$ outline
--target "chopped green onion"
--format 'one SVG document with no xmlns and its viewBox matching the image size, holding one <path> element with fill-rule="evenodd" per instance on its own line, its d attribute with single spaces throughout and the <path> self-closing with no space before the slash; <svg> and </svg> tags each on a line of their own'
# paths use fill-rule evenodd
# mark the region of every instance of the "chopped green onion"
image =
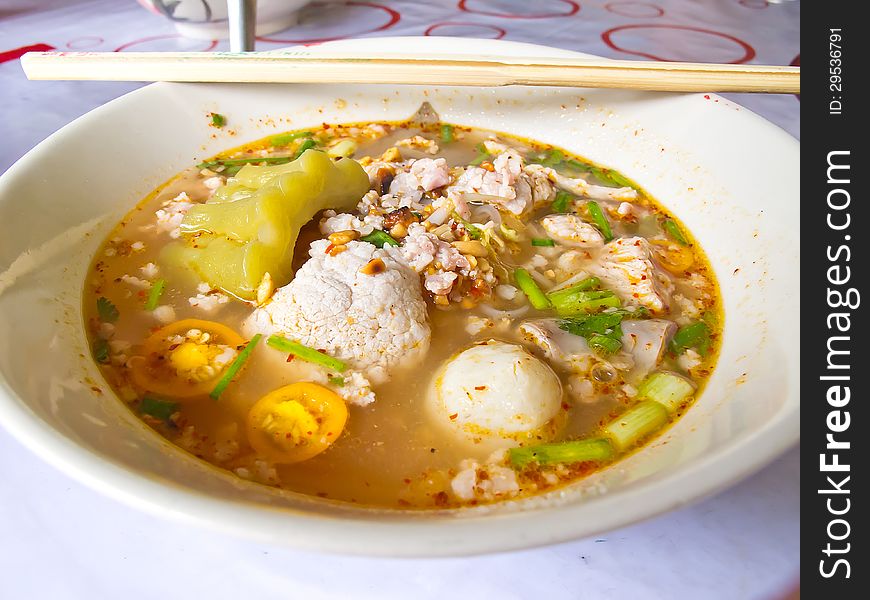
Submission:
<svg viewBox="0 0 870 600">
<path fill-rule="evenodd" d="M 440 135 L 442 143 L 450 143 L 454 141 L 454 127 L 449 124 L 442 124 L 440 128 Z"/>
<path fill-rule="evenodd" d="M 554 247 L 555 245 L 554 240 L 547 238 L 534 238 L 530 241 L 532 246 L 541 247 Z"/>
<path fill-rule="evenodd" d="M 482 143 L 476 146 L 476 150 L 478 151 L 478 156 L 473 160 L 469 164 L 473 166 L 478 166 L 488 159 L 490 155 Z"/>
<path fill-rule="evenodd" d="M 211 392 L 210 397 L 216 401 L 229 385 L 248 359 L 262 336 L 261 334 L 255 334 L 230 365 Z"/>
<path fill-rule="evenodd" d="M 669 416 L 667 409 L 661 403 L 651 400 L 646 400 L 637 404 L 621 415 L 611 421 L 604 427 L 603 432 L 617 451 L 622 452 L 631 447 L 649 435 L 660 429 L 667 423 Z"/>
<path fill-rule="evenodd" d="M 554 213 L 565 213 L 569 211 L 569 207 L 573 197 L 571 194 L 561 189 L 556 195 L 551 207 Z"/>
<path fill-rule="evenodd" d="M 263 163 L 271 165 L 285 164 L 292 161 L 294 157 L 286 156 L 279 156 L 275 157 L 250 157 L 231 159 L 220 159 L 212 161 L 208 161 L 198 164 L 197 168 L 203 169 L 204 168 L 213 169 L 221 166 L 225 167 L 242 166 L 249 164 L 256 164 Z"/>
<path fill-rule="evenodd" d="M 692 383 L 685 378 L 672 373 L 658 372 L 647 377 L 638 388 L 638 398 L 656 401 L 666 407 L 669 413 L 674 413 L 687 400 L 694 394 L 695 389 Z"/>
<path fill-rule="evenodd" d="M 268 345 L 278 350 L 292 354 L 297 357 L 308 362 L 321 365 L 338 372 L 344 372 L 347 368 L 347 364 L 318 350 L 311 348 L 277 335 L 272 335 L 267 340 Z"/>
<path fill-rule="evenodd" d="M 165 290 L 166 280 L 161 278 L 155 281 L 152 285 L 149 291 L 145 305 L 145 310 L 152 311 L 157 308 L 159 300 Z"/>
<path fill-rule="evenodd" d="M 171 415 L 177 411 L 178 407 L 178 403 L 147 396 L 142 398 L 139 408 L 140 412 L 164 421 L 169 421 Z"/>
<path fill-rule="evenodd" d="M 100 363 L 104 363 L 108 362 L 110 350 L 107 340 L 100 338 L 94 342 L 92 349 L 92 354 L 96 362 Z"/>
<path fill-rule="evenodd" d="M 707 354 L 711 342 L 709 327 L 702 321 L 698 321 L 680 328 L 674 335 L 669 345 L 669 350 L 675 355 L 679 355 L 689 348 L 697 348 L 703 357 Z"/>
<path fill-rule="evenodd" d="M 563 463 L 567 464 L 590 461 L 602 461 L 611 458 L 613 454 L 613 449 L 611 445 L 606 439 L 597 438 L 525 447 L 517 447 L 509 449 L 509 457 L 512 465 L 516 468 L 522 468 L 533 462 L 543 465 Z"/>
<path fill-rule="evenodd" d="M 113 323 L 117 321 L 119 317 L 119 312 L 116 306 L 111 301 L 104 297 L 99 297 L 96 302 L 96 307 L 100 320 L 107 323 Z"/>
<path fill-rule="evenodd" d="M 225 116 L 221 114 L 217 113 L 211 113 L 212 125 L 216 127 L 221 128 L 226 125 L 227 120 Z"/>
<path fill-rule="evenodd" d="M 396 246 L 400 243 L 387 233 L 377 229 L 366 235 L 359 238 L 362 241 L 370 243 L 379 248 L 383 248 L 385 245 Z"/>
<path fill-rule="evenodd" d="M 302 143 L 297 150 L 293 158 L 294 161 L 301 157 L 304 152 L 316 146 L 316 142 L 311 139 L 305 139 Z"/>
<path fill-rule="evenodd" d="M 344 377 L 338 376 L 329 376 L 328 379 L 329 383 L 336 386 L 340 387 L 345 385 L 345 381 Z"/>
<path fill-rule="evenodd" d="M 596 291 L 592 290 L 587 291 L 577 286 L 549 293 L 548 298 L 560 316 L 573 316 L 598 312 L 607 308 L 618 308 L 622 305 L 619 299 L 613 292 L 607 290 Z"/>
<path fill-rule="evenodd" d="M 514 277 L 519 288 L 525 293 L 533 307 L 539 310 L 543 310 L 551 308 L 552 304 L 546 295 L 537 284 L 526 269 L 522 268 L 516 268 L 514 272 Z"/>
<path fill-rule="evenodd" d="M 670 219 L 666 219 L 663 224 L 663 228 L 670 238 L 684 246 L 688 246 L 689 243 L 685 236 L 676 223 Z"/>
<path fill-rule="evenodd" d="M 458 216 L 458 214 L 455 214 L 455 218 L 459 221 L 466 230 L 472 240 L 480 240 L 483 236 L 483 230 L 476 225 Z"/>
<path fill-rule="evenodd" d="M 314 134 L 310 131 L 302 131 L 300 132 L 293 132 L 275 135 L 269 138 L 269 143 L 274 147 L 283 147 L 288 145 L 297 139 L 305 137 L 312 137 Z"/>
<path fill-rule="evenodd" d="M 614 237 L 610 226 L 605 216 L 603 211 L 598 203 L 594 201 L 589 201 L 586 206 L 595 226 L 599 229 L 606 241 L 611 241 Z"/>
</svg>

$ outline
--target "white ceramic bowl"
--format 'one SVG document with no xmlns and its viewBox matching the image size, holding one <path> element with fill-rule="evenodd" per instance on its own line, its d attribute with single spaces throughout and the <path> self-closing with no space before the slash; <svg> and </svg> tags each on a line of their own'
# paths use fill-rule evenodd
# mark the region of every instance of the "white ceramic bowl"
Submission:
<svg viewBox="0 0 870 600">
<path fill-rule="evenodd" d="M 798 440 L 799 408 L 798 142 L 742 107 L 717 97 L 590 90 L 510 88 L 492 89 L 416 87 L 156 84 L 133 92 L 83 116 L 33 149 L 0 179 L 0 422 L 32 450 L 67 473 L 113 497 L 164 517 L 180 518 L 244 536 L 316 550 L 375 555 L 453 555 L 516 549 L 590 535 L 669 510 L 718 491 L 762 467 Z M 181 452 L 143 425 L 113 396 L 89 357 L 80 308 L 83 277 L 91 256 L 112 226 L 145 194 L 183 168 L 220 150 L 282 130 L 330 122 L 404 119 L 424 100 L 430 101 L 446 121 L 511 132 L 564 147 L 618 170 L 640 183 L 685 222 L 706 249 L 721 283 L 726 313 L 724 343 L 718 367 L 699 401 L 672 429 L 641 452 L 562 491 L 523 501 L 443 513 L 406 513 L 352 508 L 246 483 Z M 562 51 L 505 42 L 435 38 L 392 38 L 390 47 L 412 51 L 461 49 L 465 53 L 571 55 Z M 230 125 L 218 134 L 207 123 L 210 110 L 227 115 Z M 341 44 L 375 50 L 384 42 L 370 38 Z"/>
</svg>

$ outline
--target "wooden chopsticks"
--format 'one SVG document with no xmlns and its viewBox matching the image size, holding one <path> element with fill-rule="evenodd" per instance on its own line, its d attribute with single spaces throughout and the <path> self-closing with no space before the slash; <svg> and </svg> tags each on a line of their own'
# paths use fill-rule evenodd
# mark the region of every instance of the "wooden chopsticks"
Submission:
<svg viewBox="0 0 870 600">
<path fill-rule="evenodd" d="M 27 53 L 20 59 L 26 75 L 31 80 L 77 80 L 277 83 L 368 83 L 466 86 L 499 86 L 512 85 L 611 88 L 677 92 L 723 92 L 800 93 L 800 67 L 667 62 L 627 61 L 599 59 L 485 56 L 368 54 L 356 56 L 295 50 L 286 52 L 232 54 L 228 53 Z"/>
</svg>

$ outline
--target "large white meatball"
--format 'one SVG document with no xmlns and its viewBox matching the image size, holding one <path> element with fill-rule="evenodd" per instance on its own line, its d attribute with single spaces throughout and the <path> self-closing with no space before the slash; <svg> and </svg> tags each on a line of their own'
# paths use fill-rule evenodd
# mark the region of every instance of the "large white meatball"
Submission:
<svg viewBox="0 0 870 600">
<path fill-rule="evenodd" d="M 422 361 L 429 347 L 430 330 L 418 275 L 391 248 L 379 249 L 369 243 L 354 241 L 348 242 L 346 250 L 333 256 L 326 252 L 330 245 L 329 240 L 317 240 L 310 245 L 310 258 L 299 270 L 289 284 L 277 290 L 269 303 L 254 312 L 244 325 L 244 333 L 279 333 L 310 347 L 318 349 L 347 362 L 353 368 L 360 371 L 375 385 L 389 379 L 390 371 L 399 366 L 411 366 Z M 370 267 L 377 262 L 376 270 Z"/>
<path fill-rule="evenodd" d="M 549 366 L 517 345 L 494 340 L 490 340 L 471 347 L 455 356 L 444 365 L 434 380 L 429 396 L 429 410 L 436 422 L 466 441 L 483 444 L 488 448 L 515 446 L 519 443 L 535 443 L 549 441 L 564 423 L 561 382 Z"/>
</svg>

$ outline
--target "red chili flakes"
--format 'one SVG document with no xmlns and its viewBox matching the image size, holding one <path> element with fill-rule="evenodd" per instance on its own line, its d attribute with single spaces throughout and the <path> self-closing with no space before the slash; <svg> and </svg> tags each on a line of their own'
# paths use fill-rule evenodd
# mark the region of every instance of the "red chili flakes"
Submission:
<svg viewBox="0 0 870 600">
<path fill-rule="evenodd" d="M 486 389 L 486 386 L 484 385 L 480 386 L 475 386 L 475 390 L 481 391 Z"/>
<path fill-rule="evenodd" d="M 286 361 L 287 363 L 291 362 L 295 359 L 295 355 L 291 354 L 287 357 Z"/>
<path fill-rule="evenodd" d="M 335 247 L 335 245 L 331 243 L 326 247 L 324 253 L 329 254 Z"/>
<path fill-rule="evenodd" d="M 439 491 L 433 495 L 433 499 L 436 506 L 442 507 L 447 505 L 449 502 L 449 495 L 444 491 Z"/>
<path fill-rule="evenodd" d="M 454 413 L 454 414 L 449 415 L 450 420 L 456 420 L 458 417 L 458 413 Z"/>
<path fill-rule="evenodd" d="M 403 481 L 405 484 L 409 484 L 411 483 L 411 479 L 409 478 L 404 478 Z"/>
</svg>

